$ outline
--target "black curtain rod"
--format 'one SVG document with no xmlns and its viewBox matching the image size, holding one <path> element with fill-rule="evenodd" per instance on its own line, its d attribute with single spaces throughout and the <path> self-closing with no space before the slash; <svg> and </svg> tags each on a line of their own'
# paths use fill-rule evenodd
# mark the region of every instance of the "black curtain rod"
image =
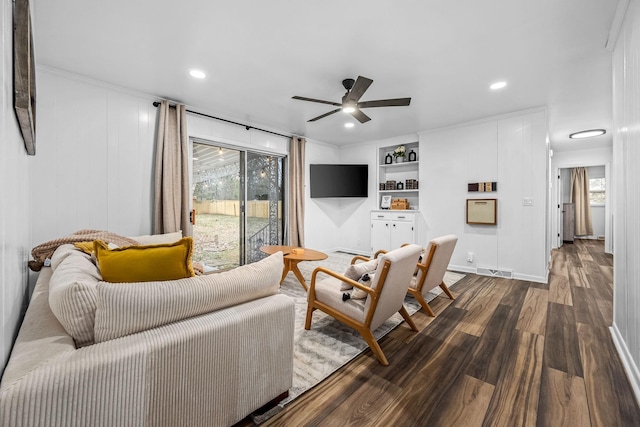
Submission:
<svg viewBox="0 0 640 427">
<path fill-rule="evenodd" d="M 245 127 L 246 130 L 254 129 L 263 132 L 268 133 L 287 138 L 291 138 L 294 137 L 290 135 L 286 135 L 271 131 L 244 124 L 226 119 L 213 116 L 198 112 L 186 109 L 186 112 L 193 114 L 202 116 L 214 119 L 232 124 L 240 126 Z M 153 102 L 153 107 L 157 107 L 161 105 L 161 103 L 157 101 Z"/>
</svg>

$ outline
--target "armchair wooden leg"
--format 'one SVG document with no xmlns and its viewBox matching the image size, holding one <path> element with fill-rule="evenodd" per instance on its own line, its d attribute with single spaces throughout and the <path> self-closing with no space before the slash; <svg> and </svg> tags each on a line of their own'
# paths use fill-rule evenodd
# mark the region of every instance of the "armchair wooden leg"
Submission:
<svg viewBox="0 0 640 427">
<path fill-rule="evenodd" d="M 454 296 L 453 295 L 450 291 L 446 284 L 443 282 L 439 285 L 440 287 L 450 299 L 455 300 Z"/>
<path fill-rule="evenodd" d="M 370 330 L 366 328 L 362 329 L 358 329 L 358 331 L 365 340 L 369 346 L 380 363 L 385 366 L 390 365 L 384 354 L 381 348 Z"/>
<path fill-rule="evenodd" d="M 310 305 L 308 305 L 306 318 L 305 323 L 305 330 L 310 330 L 313 312 L 316 309 Z"/>
<path fill-rule="evenodd" d="M 423 296 L 420 292 L 412 292 L 412 296 L 418 301 L 427 314 L 431 317 L 435 317 L 435 314 L 426 301 Z"/>
<path fill-rule="evenodd" d="M 418 330 L 415 324 L 411 318 L 411 317 L 404 306 L 402 306 L 402 307 L 399 311 L 399 312 L 410 327 L 412 330 L 418 332 Z"/>
</svg>

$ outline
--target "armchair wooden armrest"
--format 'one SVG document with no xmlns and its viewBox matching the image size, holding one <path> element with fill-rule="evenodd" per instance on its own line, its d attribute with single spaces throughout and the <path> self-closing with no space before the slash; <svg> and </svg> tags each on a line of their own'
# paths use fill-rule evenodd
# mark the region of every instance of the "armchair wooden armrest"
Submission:
<svg viewBox="0 0 640 427">
<path fill-rule="evenodd" d="M 323 273 L 343 281 L 352 285 L 355 287 L 364 291 L 371 296 L 375 296 L 375 291 L 369 287 L 335 272 L 324 267 L 317 267 L 312 274 L 311 284 L 309 290 L 309 294 L 310 298 L 315 298 L 315 286 L 318 273 Z"/>
</svg>

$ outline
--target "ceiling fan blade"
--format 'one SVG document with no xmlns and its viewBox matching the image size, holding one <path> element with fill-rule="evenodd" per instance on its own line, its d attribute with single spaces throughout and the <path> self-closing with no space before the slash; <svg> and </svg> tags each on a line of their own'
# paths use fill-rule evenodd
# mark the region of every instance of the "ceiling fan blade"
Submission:
<svg viewBox="0 0 640 427">
<path fill-rule="evenodd" d="M 360 123 L 365 123 L 371 120 L 371 118 L 361 111 L 357 109 L 350 114 L 357 119 Z"/>
<path fill-rule="evenodd" d="M 410 105 L 411 98 L 398 98 L 396 99 L 377 100 L 371 101 L 367 101 L 358 103 L 358 108 L 384 107 L 393 106 L 406 106 Z"/>
<path fill-rule="evenodd" d="M 327 104 L 335 106 L 341 106 L 342 104 L 334 102 L 316 99 L 304 97 L 297 96 L 293 96 L 292 99 L 307 101 L 311 102 Z"/>
<path fill-rule="evenodd" d="M 373 80 L 367 78 L 359 75 L 354 85 L 345 99 L 345 102 L 357 102 L 368 88 L 372 84 Z"/>
<path fill-rule="evenodd" d="M 337 108 L 339 109 L 336 109 L 321 115 L 316 117 L 309 120 L 307 121 L 310 122 L 316 121 L 318 120 L 328 116 L 337 112 L 341 110 L 341 108 Z"/>
</svg>

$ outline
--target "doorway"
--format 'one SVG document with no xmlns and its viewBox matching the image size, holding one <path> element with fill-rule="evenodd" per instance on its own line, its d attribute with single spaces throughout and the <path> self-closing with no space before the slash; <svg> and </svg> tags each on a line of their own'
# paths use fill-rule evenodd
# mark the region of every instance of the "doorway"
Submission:
<svg viewBox="0 0 640 427">
<path fill-rule="evenodd" d="M 260 246 L 282 244 L 283 236 L 283 211 L 284 157 L 270 153 L 264 153 L 207 141 L 192 140 L 193 157 L 192 170 L 192 197 L 195 214 L 193 231 L 194 245 L 193 260 L 203 263 L 207 271 L 232 268 L 259 260 L 264 256 L 260 250 Z"/>
<path fill-rule="evenodd" d="M 593 231 L 590 236 L 579 236 L 579 238 L 601 240 L 605 240 L 604 249 L 606 253 L 612 253 L 611 231 L 610 196 L 608 189 L 610 181 L 609 163 L 597 165 L 585 165 L 589 176 L 592 225 Z M 555 221 L 557 232 L 557 241 L 555 247 L 560 248 L 565 241 L 573 241 L 573 236 L 567 237 L 566 225 L 562 222 L 567 218 L 563 215 L 571 206 L 571 172 L 574 166 L 569 167 L 560 167 L 556 168 L 558 183 L 556 188 L 555 197 L 558 210 Z"/>
</svg>

